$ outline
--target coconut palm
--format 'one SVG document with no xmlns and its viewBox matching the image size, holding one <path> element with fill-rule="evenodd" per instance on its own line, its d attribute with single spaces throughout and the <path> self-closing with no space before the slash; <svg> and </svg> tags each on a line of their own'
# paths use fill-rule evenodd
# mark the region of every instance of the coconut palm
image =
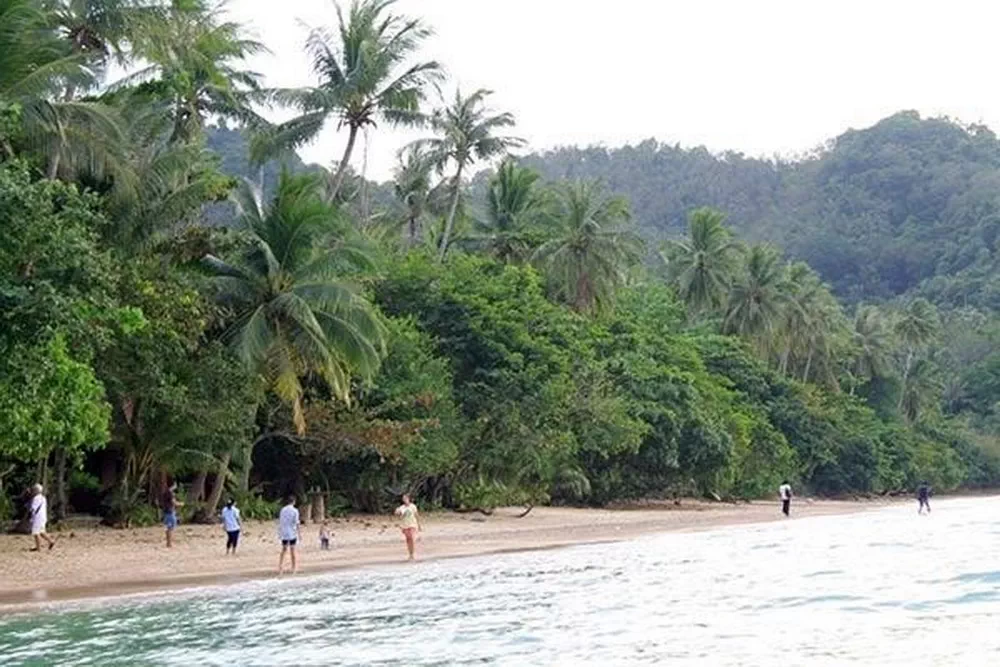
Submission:
<svg viewBox="0 0 1000 667">
<path fill-rule="evenodd" d="M 605 194 L 600 187 L 592 183 L 575 182 L 558 189 L 554 203 L 552 236 L 535 251 L 534 257 L 549 277 L 558 295 L 579 312 L 590 313 L 603 309 L 612 303 L 616 289 L 624 284 L 629 268 L 640 260 L 642 253 L 642 242 L 630 224 L 630 215 L 627 203 L 623 198 Z"/>
<path fill-rule="evenodd" d="M 229 264 L 212 256 L 205 257 L 205 265 L 214 273 L 221 301 L 234 311 L 234 318 L 225 335 L 247 367 L 262 375 L 273 392 L 292 406 L 294 423 L 300 432 L 305 430 L 302 377 L 313 375 L 323 379 L 337 399 L 348 401 L 352 374 L 368 380 L 373 377 L 385 348 L 383 327 L 370 303 L 350 281 L 350 276 L 370 267 L 370 259 L 353 239 L 351 227 L 339 217 L 337 209 L 322 199 L 322 179 L 314 174 L 298 176 L 282 175 L 273 205 L 262 207 L 259 192 L 246 181 L 235 196 L 252 243 L 235 264 Z"/>
<path fill-rule="evenodd" d="M 425 153 L 418 148 L 408 147 L 399 154 L 399 163 L 394 171 L 393 190 L 396 198 L 405 210 L 407 244 L 411 247 L 416 245 L 422 233 L 421 225 L 432 195 L 431 174 L 434 167 Z"/>
<path fill-rule="evenodd" d="M 743 247 L 732 236 L 723 223 L 725 216 L 721 212 L 706 208 L 700 208 L 690 213 L 688 239 L 668 241 L 660 255 L 666 266 L 669 280 L 674 284 L 681 299 L 685 302 L 692 313 L 703 313 L 719 309 L 724 303 Z"/>
<path fill-rule="evenodd" d="M 916 422 L 927 409 L 932 407 L 944 388 L 938 369 L 932 362 L 926 359 L 919 359 L 914 362 L 907 380 L 901 389 L 900 412 L 905 420 L 909 422 Z"/>
<path fill-rule="evenodd" d="M 474 231 L 470 240 L 472 245 L 503 263 L 519 262 L 526 259 L 540 239 L 540 224 L 546 212 L 546 199 L 542 190 L 535 186 L 541 177 L 536 171 L 518 166 L 512 161 L 507 159 L 499 168 L 488 184 L 485 215 L 473 221 Z"/>
<path fill-rule="evenodd" d="M 430 126 L 437 132 L 438 136 L 417 141 L 414 145 L 426 150 L 442 173 L 452 164 L 455 170 L 451 182 L 451 201 L 439 247 L 439 261 L 443 261 L 450 244 L 462 189 L 462 179 L 466 169 L 477 161 L 491 159 L 504 155 L 512 148 L 523 145 L 523 140 L 514 136 L 496 135 L 497 130 L 514 126 L 515 120 L 511 113 L 494 113 L 485 106 L 486 99 L 492 92 L 481 88 L 465 98 L 458 90 L 451 104 L 435 110 L 429 120 Z"/>
<path fill-rule="evenodd" d="M 729 293 L 722 325 L 722 333 L 738 335 L 753 341 L 756 348 L 763 356 L 773 349 L 776 334 L 781 324 L 783 312 L 789 300 L 786 284 L 786 275 L 778 251 L 772 247 L 758 244 L 751 247 L 746 258 L 746 264 L 734 280 Z"/>
<path fill-rule="evenodd" d="M 919 351 L 935 338 L 940 328 L 940 323 L 937 311 L 932 304 L 923 298 L 917 298 L 912 300 L 907 304 L 899 315 L 895 323 L 894 330 L 903 346 L 905 354 L 903 362 L 902 379 L 902 389 L 897 407 L 902 411 L 907 392 L 907 385 L 913 364 Z"/>
<path fill-rule="evenodd" d="M 422 120 L 420 109 L 428 87 L 437 83 L 442 77 L 440 65 L 433 61 L 414 63 L 410 61 L 423 42 L 433 32 L 419 20 L 393 14 L 389 11 L 397 0 L 353 0 L 345 17 L 342 6 L 337 5 L 338 32 L 315 28 L 307 39 L 306 48 L 312 60 L 312 69 L 321 81 L 316 87 L 273 91 L 273 99 L 301 111 L 300 115 L 266 132 L 258 143 L 255 157 L 260 160 L 281 151 L 294 149 L 315 139 L 330 120 L 335 119 L 338 128 L 347 127 L 348 134 L 346 146 L 333 180 L 329 195 L 334 200 L 339 195 L 359 132 L 381 121 L 394 125 L 414 125 Z"/>
<path fill-rule="evenodd" d="M 223 6 L 204 0 L 172 0 L 167 11 L 141 23 L 134 36 L 134 54 L 147 62 L 148 66 L 118 82 L 114 88 L 118 89 L 142 82 L 148 84 L 146 89 L 170 99 L 173 126 L 170 136 L 171 142 L 189 143 L 201 136 L 206 118 L 210 116 L 237 121 L 254 128 L 266 124 L 252 109 L 252 104 L 263 98 L 259 74 L 241 67 L 246 58 L 266 52 L 262 43 L 246 38 L 242 25 L 225 20 Z"/>
<path fill-rule="evenodd" d="M 855 350 L 855 356 L 852 373 L 856 379 L 867 381 L 873 378 L 883 376 L 888 372 L 892 344 L 891 339 L 891 331 L 885 318 L 876 306 L 867 305 L 859 307 L 855 315 L 852 334 L 852 339 Z M 850 393 L 854 392 L 853 385 Z"/>
</svg>

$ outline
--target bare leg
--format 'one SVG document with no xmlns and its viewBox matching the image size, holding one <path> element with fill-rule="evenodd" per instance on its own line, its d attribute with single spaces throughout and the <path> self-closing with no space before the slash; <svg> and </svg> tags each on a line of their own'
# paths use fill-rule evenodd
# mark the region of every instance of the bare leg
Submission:
<svg viewBox="0 0 1000 667">
<path fill-rule="evenodd" d="M 33 538 L 35 545 L 33 549 L 31 550 L 36 551 L 40 551 L 41 545 L 41 538 L 39 534 L 35 534 L 34 533 Z"/>
<path fill-rule="evenodd" d="M 278 573 L 280 576 L 283 572 L 285 555 L 288 548 L 287 546 L 283 545 L 279 558 L 279 562 Z"/>
<path fill-rule="evenodd" d="M 55 545 L 55 540 L 51 538 L 48 534 L 43 532 L 41 536 L 47 543 L 50 551 Z M 40 547 L 40 542 L 38 546 Z"/>
<path fill-rule="evenodd" d="M 415 540 L 413 532 L 407 532 L 405 535 L 406 542 L 409 560 L 415 560 Z"/>
<path fill-rule="evenodd" d="M 292 545 L 290 548 L 290 553 L 292 572 L 293 574 L 298 572 L 296 551 L 296 546 Z"/>
</svg>

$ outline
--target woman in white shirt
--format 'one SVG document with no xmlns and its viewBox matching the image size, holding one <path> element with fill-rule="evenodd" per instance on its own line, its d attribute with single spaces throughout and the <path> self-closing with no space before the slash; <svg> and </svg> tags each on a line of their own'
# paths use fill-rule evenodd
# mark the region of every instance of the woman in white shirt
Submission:
<svg viewBox="0 0 1000 667">
<path fill-rule="evenodd" d="M 415 542 L 417 535 L 420 531 L 419 513 L 415 504 L 413 504 L 409 495 L 404 494 L 402 497 L 402 505 L 395 510 L 395 514 L 400 518 L 399 524 L 405 539 L 410 561 L 415 559 Z"/>
<path fill-rule="evenodd" d="M 32 488 L 33 495 L 30 506 L 31 534 L 34 538 L 35 546 L 31 551 L 41 551 L 41 543 L 43 539 L 48 543 L 48 549 L 51 550 L 55 545 L 55 541 L 46 534 L 47 516 L 47 500 L 43 493 L 43 487 L 39 484 L 35 484 Z"/>
</svg>

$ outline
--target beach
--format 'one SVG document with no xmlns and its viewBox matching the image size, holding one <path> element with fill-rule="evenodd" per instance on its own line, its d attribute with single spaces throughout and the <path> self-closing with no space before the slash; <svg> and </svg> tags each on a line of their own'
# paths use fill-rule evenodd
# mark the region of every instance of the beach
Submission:
<svg viewBox="0 0 1000 667">
<path fill-rule="evenodd" d="M 0 611 L 8 611 L 39 603 L 230 583 L 275 576 L 279 548 L 275 522 L 246 522 L 237 556 L 225 556 L 225 534 L 220 526 L 180 525 L 175 535 L 175 547 L 165 549 L 162 527 L 117 530 L 98 526 L 53 532 L 60 538 L 52 552 L 29 553 L 30 537 L 23 535 L 0 535 Z M 776 502 L 730 504 L 689 501 L 610 510 L 539 507 L 520 519 L 523 508 L 500 508 L 489 516 L 446 512 L 428 513 L 421 518 L 424 528 L 418 547 L 418 561 L 422 561 L 616 541 L 663 532 L 704 530 L 717 527 L 853 513 L 884 506 L 884 501 L 800 501 L 793 505 L 792 519 L 784 519 Z M 328 521 L 334 535 L 330 551 L 319 550 L 318 524 L 304 525 L 299 549 L 300 575 L 401 562 L 405 559 L 404 544 L 391 516 L 357 515 Z"/>
</svg>

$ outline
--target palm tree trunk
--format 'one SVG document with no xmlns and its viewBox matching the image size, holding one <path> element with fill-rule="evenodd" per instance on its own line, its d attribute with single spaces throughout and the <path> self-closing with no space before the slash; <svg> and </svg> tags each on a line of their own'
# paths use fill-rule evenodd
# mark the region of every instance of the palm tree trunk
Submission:
<svg viewBox="0 0 1000 667">
<path fill-rule="evenodd" d="M 61 160 L 61 154 L 57 151 L 50 160 L 47 171 L 47 180 L 56 180 Z"/>
<path fill-rule="evenodd" d="M 446 224 L 445 230 L 440 243 L 439 252 L 439 262 L 443 262 L 447 251 L 454 224 L 461 192 L 461 178 L 464 167 L 464 162 L 459 162 L 454 181 L 454 190 L 452 196 L 452 200 Z"/>
<path fill-rule="evenodd" d="M 348 141 L 344 153 L 337 170 L 331 190 L 328 196 L 331 202 L 335 201 L 341 189 L 346 175 L 346 171 L 355 145 L 358 132 L 358 128 L 352 124 L 349 128 Z"/>
<path fill-rule="evenodd" d="M 417 240 L 417 216 L 412 214 L 411 213 L 408 223 L 408 244 L 410 248 L 415 247 Z"/>
<path fill-rule="evenodd" d="M 187 502 L 192 504 L 200 502 L 205 496 L 205 492 L 208 470 L 200 470 L 197 474 L 188 491 L 187 498 Z"/>
<path fill-rule="evenodd" d="M 231 451 L 225 454 L 220 461 L 218 470 L 213 485 L 211 493 L 206 503 L 206 510 L 209 516 L 214 516 L 224 490 L 226 480 L 228 476 L 229 465 L 232 455 Z"/>
<path fill-rule="evenodd" d="M 897 411 L 902 411 L 910 371 L 914 354 L 912 346 L 908 351 L 904 367 L 899 399 L 897 405 Z"/>
<path fill-rule="evenodd" d="M 808 380 L 811 368 L 811 364 L 813 357 L 813 350 L 810 348 L 807 358 L 802 380 L 803 383 L 808 382 Z"/>
<path fill-rule="evenodd" d="M 55 466 L 56 470 L 55 489 L 55 499 L 54 516 L 57 521 L 65 520 L 68 510 L 67 475 L 67 457 L 66 450 L 60 446 L 55 453 Z"/>
</svg>

